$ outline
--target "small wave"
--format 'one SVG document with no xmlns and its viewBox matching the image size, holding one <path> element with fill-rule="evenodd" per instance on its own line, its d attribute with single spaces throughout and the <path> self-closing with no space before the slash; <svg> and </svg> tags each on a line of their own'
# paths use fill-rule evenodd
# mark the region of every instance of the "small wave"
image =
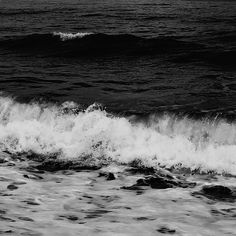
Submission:
<svg viewBox="0 0 236 236">
<path fill-rule="evenodd" d="M 6 151 L 12 154 L 27 153 L 33 153 L 45 157 L 56 156 L 60 159 L 69 161 L 74 160 L 90 162 L 90 161 L 100 164 L 106 161 L 127 164 L 138 160 L 144 165 L 150 167 L 156 167 L 161 166 L 178 168 L 178 166 L 205 171 L 214 171 L 218 173 L 225 173 L 236 174 L 236 125 L 221 119 L 213 119 L 195 120 L 185 117 L 181 117 L 169 115 L 151 115 L 147 121 L 139 121 L 141 120 L 124 117 L 118 117 L 108 113 L 95 104 L 82 111 L 80 106 L 72 102 L 67 102 L 59 106 L 48 104 L 40 104 L 36 103 L 26 104 L 22 104 L 9 97 L 0 97 L 0 151 Z"/>
<path fill-rule="evenodd" d="M 151 55 L 161 53 L 163 53 L 187 52 L 203 47 L 195 43 L 182 41 L 173 37 L 144 38 L 129 34 L 110 35 L 99 33 L 91 33 L 87 32 L 83 33 L 69 33 L 55 32 L 52 34 L 35 34 L 18 37 L 0 41 L 0 47 L 7 47 L 7 49 L 23 52 L 49 54 L 52 56 L 72 56 L 77 57 L 93 55 L 101 55 L 99 56 L 108 55 Z"/>
<path fill-rule="evenodd" d="M 54 36 L 58 36 L 60 37 L 62 41 L 70 40 L 78 38 L 83 38 L 85 36 L 93 34 L 94 33 L 83 32 L 85 33 L 80 32 L 76 33 L 66 33 L 58 32 L 54 32 L 53 34 Z"/>
</svg>

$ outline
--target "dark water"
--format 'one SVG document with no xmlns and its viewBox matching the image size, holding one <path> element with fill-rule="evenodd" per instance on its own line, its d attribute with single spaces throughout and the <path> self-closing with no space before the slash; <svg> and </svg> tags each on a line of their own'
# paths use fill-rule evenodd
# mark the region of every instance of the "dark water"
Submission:
<svg viewBox="0 0 236 236">
<path fill-rule="evenodd" d="M 236 106 L 235 62 L 236 58 L 235 32 L 236 6 L 234 1 L 110 1 L 30 1 L 14 1 L 1 1 L 0 12 L 1 19 L 0 24 L 0 74 L 1 90 L 15 96 L 21 101 L 29 101 L 34 98 L 41 97 L 60 102 L 71 100 L 81 104 L 89 105 L 95 102 L 102 103 L 108 110 L 116 112 L 141 113 L 151 113 L 170 110 L 192 113 L 206 112 L 210 111 L 228 114 L 234 114 Z M 93 35 L 88 37 L 60 42 L 59 36 L 52 36 L 53 32 L 73 33 L 82 32 L 90 32 L 103 35 Z M 7 38 L 12 41 L 6 43 Z"/>
<path fill-rule="evenodd" d="M 56 235 L 141 235 L 203 235 L 207 236 L 235 235 L 236 197 L 236 57 L 236 2 L 228 0 L 100 0 L 0 0 L 0 226 L 0 235 Z"/>
</svg>

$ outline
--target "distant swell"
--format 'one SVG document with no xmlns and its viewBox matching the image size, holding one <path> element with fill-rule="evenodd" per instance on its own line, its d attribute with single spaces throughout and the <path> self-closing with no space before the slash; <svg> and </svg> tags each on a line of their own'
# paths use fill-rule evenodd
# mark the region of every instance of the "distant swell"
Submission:
<svg viewBox="0 0 236 236">
<path fill-rule="evenodd" d="M 52 34 L 35 34 L 17 37 L 6 40 L 0 41 L 0 47 L 4 47 L 13 50 L 24 52 L 39 53 L 54 56 L 74 56 L 78 57 L 82 56 L 115 54 L 116 55 L 124 54 L 139 55 L 147 54 L 147 55 L 160 53 L 186 51 L 202 48 L 202 46 L 195 43 L 192 43 L 179 40 L 173 37 L 164 37 L 150 38 L 148 39 L 128 34 L 112 35 L 103 34 L 99 33 L 95 34 L 84 32 L 86 33 L 65 33 L 57 32 Z"/>
<path fill-rule="evenodd" d="M 97 163 L 98 166 L 103 163 L 112 162 L 127 164 L 136 161 L 140 161 L 144 166 L 155 167 L 162 166 L 179 168 L 179 166 L 204 171 L 214 171 L 218 173 L 227 173 L 236 174 L 236 124 L 227 122 L 221 119 L 216 119 L 194 120 L 186 117 L 182 117 L 167 115 L 161 116 L 155 115 L 151 115 L 147 121 L 139 121 L 125 117 L 117 117 L 102 110 L 96 105 L 92 105 L 85 110 L 81 110 L 80 106 L 72 102 L 67 102 L 59 106 L 47 104 L 21 104 L 8 97 L 0 97 L 0 151 L 16 155 L 21 153 L 36 154 L 45 158 L 53 156 L 62 160 L 69 161 L 74 160 Z"/>
</svg>

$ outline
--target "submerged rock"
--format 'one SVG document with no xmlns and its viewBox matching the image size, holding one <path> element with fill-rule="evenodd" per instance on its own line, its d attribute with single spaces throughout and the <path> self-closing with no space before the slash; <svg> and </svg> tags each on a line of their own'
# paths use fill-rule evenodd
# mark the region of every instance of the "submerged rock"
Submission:
<svg viewBox="0 0 236 236">
<path fill-rule="evenodd" d="M 155 174 L 156 171 L 157 170 L 152 167 L 146 167 L 142 166 L 140 167 L 131 167 L 126 169 L 126 171 L 132 174 L 139 174 L 150 175 Z"/>
<path fill-rule="evenodd" d="M 167 228 L 168 227 L 161 227 L 161 228 L 157 230 L 159 232 L 163 234 L 173 234 L 177 231 L 176 230 Z"/>
<path fill-rule="evenodd" d="M 236 199 L 236 191 L 233 190 L 228 187 L 223 186 L 219 185 L 206 185 L 202 187 L 202 189 L 198 192 L 194 192 L 193 195 L 196 196 L 201 195 L 206 197 L 212 200 L 230 201 L 235 201 Z"/>
<path fill-rule="evenodd" d="M 186 182 L 188 181 L 178 179 L 168 174 L 164 175 L 160 173 L 160 175 L 158 174 L 156 174 L 152 176 L 148 176 L 144 178 L 138 179 L 136 183 L 132 186 L 128 187 L 125 188 L 131 190 L 133 189 L 137 189 L 134 187 L 145 186 L 149 186 L 154 189 L 162 189 L 178 187 L 185 188 L 191 188 L 196 186 L 196 183 L 192 182 Z"/>
<path fill-rule="evenodd" d="M 219 185 L 214 185 L 216 186 L 203 186 L 202 191 L 206 194 L 222 197 L 224 197 L 232 195 L 232 190 L 227 187 Z"/>
<path fill-rule="evenodd" d="M 176 187 L 176 182 L 173 181 L 166 178 L 165 178 L 158 176 L 154 176 L 152 177 L 140 180 L 137 181 L 137 184 L 143 184 L 142 181 L 143 183 L 148 185 L 152 188 L 156 189 L 160 189 L 173 188 L 175 185 Z"/>
<path fill-rule="evenodd" d="M 111 180 L 115 180 L 116 178 L 115 174 L 111 172 L 100 172 L 99 175 L 99 177 L 106 177 L 106 180 L 111 181 Z"/>
<path fill-rule="evenodd" d="M 8 189 L 12 191 L 18 189 L 18 187 L 16 185 L 12 184 L 11 184 L 7 186 L 7 190 Z"/>
</svg>

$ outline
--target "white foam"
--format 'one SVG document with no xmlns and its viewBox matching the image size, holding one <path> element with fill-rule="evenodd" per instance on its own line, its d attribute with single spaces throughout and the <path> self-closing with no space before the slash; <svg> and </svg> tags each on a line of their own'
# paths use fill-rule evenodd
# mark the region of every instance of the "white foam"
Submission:
<svg viewBox="0 0 236 236">
<path fill-rule="evenodd" d="M 159 164 L 169 166 L 181 164 L 192 169 L 199 168 L 205 171 L 210 170 L 214 170 L 220 173 L 224 172 L 236 174 L 236 125 L 222 120 L 212 120 L 198 121 L 185 118 L 175 118 L 167 115 L 162 117 L 152 116 L 147 123 L 135 123 L 126 118 L 122 118 L 112 116 L 104 111 L 96 109 L 94 105 L 90 106 L 86 111 L 75 114 L 71 113 L 66 114 L 61 111 L 66 108 L 75 108 L 75 103 L 66 103 L 59 107 L 51 105 L 27 104 L 19 104 L 10 98 L 4 97 L 0 97 L 0 150 L 7 150 L 13 153 L 22 152 L 34 152 L 40 154 L 44 154 L 61 153 L 59 157 L 68 159 L 89 156 L 98 160 L 103 159 L 109 159 L 124 163 L 128 163 L 136 159 L 140 159 L 148 166 L 156 166 Z"/>
<path fill-rule="evenodd" d="M 64 41 L 69 40 L 77 38 L 82 38 L 88 35 L 90 35 L 94 33 L 86 32 L 70 33 L 54 32 L 53 35 L 55 36 L 59 36 L 63 42 Z"/>
</svg>

